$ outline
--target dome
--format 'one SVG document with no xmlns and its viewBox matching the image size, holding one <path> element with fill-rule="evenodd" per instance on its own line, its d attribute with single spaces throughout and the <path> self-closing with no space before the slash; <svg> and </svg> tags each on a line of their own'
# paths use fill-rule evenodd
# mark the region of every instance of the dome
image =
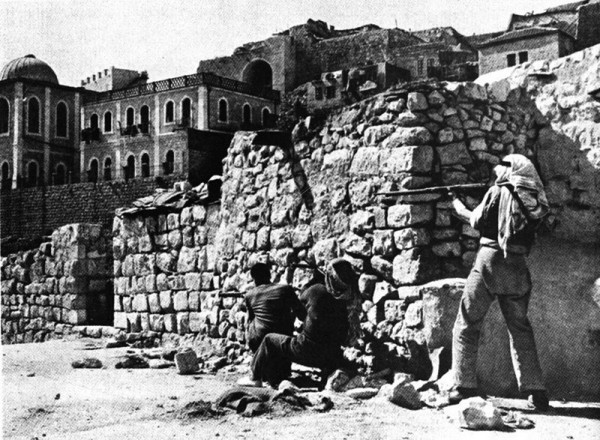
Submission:
<svg viewBox="0 0 600 440">
<path fill-rule="evenodd" d="M 9 79 L 24 78 L 52 83 L 58 85 L 59 83 L 56 74 L 50 66 L 44 62 L 38 59 L 33 55 L 26 55 L 26 56 L 12 60 L 4 66 L 0 72 L 0 81 Z"/>
</svg>

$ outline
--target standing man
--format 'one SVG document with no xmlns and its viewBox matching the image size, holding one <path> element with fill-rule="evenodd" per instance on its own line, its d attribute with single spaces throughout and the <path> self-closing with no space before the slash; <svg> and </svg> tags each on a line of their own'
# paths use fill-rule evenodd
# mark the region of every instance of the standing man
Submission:
<svg viewBox="0 0 600 440">
<path fill-rule="evenodd" d="M 533 164 L 526 157 L 516 154 L 507 155 L 494 169 L 496 176 L 495 183 L 486 193 L 481 204 L 471 211 L 452 193 L 454 211 L 458 217 L 480 231 L 480 247 L 473 267 L 467 280 L 453 331 L 453 370 L 456 376 L 456 387 L 450 396 L 451 403 L 456 403 L 463 399 L 477 395 L 476 365 L 479 337 L 484 318 L 492 302 L 497 299 L 509 330 L 511 355 L 520 391 L 529 395 L 529 401 L 537 410 L 545 411 L 550 407 L 544 386 L 532 328 L 527 316 L 531 290 L 531 279 L 525 258 L 533 244 L 536 227 L 548 211 L 548 204 L 541 180 Z"/>
</svg>

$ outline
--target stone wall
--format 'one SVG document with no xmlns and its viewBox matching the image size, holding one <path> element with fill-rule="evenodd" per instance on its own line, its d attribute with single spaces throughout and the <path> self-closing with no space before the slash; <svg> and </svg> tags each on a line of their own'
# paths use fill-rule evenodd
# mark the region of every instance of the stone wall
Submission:
<svg viewBox="0 0 600 440">
<path fill-rule="evenodd" d="M 151 194 L 157 187 L 170 185 L 177 180 L 181 180 L 180 176 L 162 177 L 163 181 L 159 182 L 153 178 L 131 180 L 127 182 L 123 181 L 115 181 L 96 183 L 88 183 L 43 187 L 27 188 L 5 191 L 0 196 L 1 235 L 3 239 L 10 237 L 14 238 L 35 237 L 47 235 L 53 230 L 67 224 L 75 222 L 90 223 L 99 223 L 108 228 L 112 225 L 115 209 L 128 204 L 139 198 Z"/>
<path fill-rule="evenodd" d="M 70 332 L 73 326 L 80 324 L 112 324 L 112 281 L 111 277 L 109 248 L 100 224 L 71 224 L 62 227 L 53 232 L 51 241 L 43 243 L 38 249 L 12 254 L 1 259 L 2 280 L 1 285 L 2 313 L 2 343 L 40 342 L 53 337 L 59 337 Z"/>
<path fill-rule="evenodd" d="M 206 205 L 194 205 L 182 209 L 159 213 L 153 211 L 115 218 L 113 230 L 114 280 L 114 327 L 131 332 L 142 332 L 160 337 L 164 334 L 194 337 L 198 335 L 244 342 L 243 326 L 245 322 L 245 313 L 240 313 L 236 298 L 220 298 L 218 290 L 221 286 L 215 264 L 214 236 L 219 222 L 219 204 Z"/>
</svg>

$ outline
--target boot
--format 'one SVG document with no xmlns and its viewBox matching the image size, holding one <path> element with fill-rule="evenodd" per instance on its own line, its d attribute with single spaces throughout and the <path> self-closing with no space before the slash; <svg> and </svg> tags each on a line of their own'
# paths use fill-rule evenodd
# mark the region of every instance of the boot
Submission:
<svg viewBox="0 0 600 440">
<path fill-rule="evenodd" d="M 448 399 L 450 404 L 456 404 L 465 399 L 478 396 L 478 391 L 474 388 L 469 388 L 457 387 L 450 391 L 448 395 Z"/>
<path fill-rule="evenodd" d="M 538 411 L 543 412 L 548 411 L 550 407 L 549 400 L 545 391 L 543 390 L 531 390 L 528 399 L 529 404 Z"/>
</svg>

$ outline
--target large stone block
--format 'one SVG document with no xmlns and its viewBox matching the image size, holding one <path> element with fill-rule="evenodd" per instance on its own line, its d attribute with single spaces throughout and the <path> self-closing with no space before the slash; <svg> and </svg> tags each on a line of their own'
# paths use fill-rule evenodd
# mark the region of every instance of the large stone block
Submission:
<svg viewBox="0 0 600 440">
<path fill-rule="evenodd" d="M 376 255 L 380 255 L 386 257 L 392 256 L 395 251 L 394 241 L 393 237 L 394 231 L 392 230 L 378 230 L 373 231 L 373 253 Z"/>
<path fill-rule="evenodd" d="M 156 265 L 158 269 L 162 272 L 169 273 L 173 273 L 176 269 L 176 264 L 177 260 L 176 256 L 171 253 L 164 252 L 157 254 L 156 259 Z M 122 273 L 126 276 L 129 276 L 124 272 Z"/>
<path fill-rule="evenodd" d="M 188 298 L 188 292 L 186 291 L 177 291 L 174 296 L 173 303 L 175 311 L 188 311 L 189 309 Z"/>
<path fill-rule="evenodd" d="M 384 143 L 384 146 L 391 148 L 396 148 L 401 146 L 416 145 L 427 145 L 432 142 L 433 138 L 429 130 L 423 127 L 398 127 L 394 133 L 388 137 Z"/>
<path fill-rule="evenodd" d="M 291 229 L 287 227 L 282 228 L 275 228 L 271 230 L 270 239 L 270 244 L 272 249 L 279 249 L 283 248 L 290 247 L 291 243 Z"/>
<path fill-rule="evenodd" d="M 377 255 L 372 257 L 370 261 L 372 267 L 374 271 L 384 279 L 388 281 L 392 281 L 393 277 L 393 264 L 384 258 Z"/>
<path fill-rule="evenodd" d="M 371 232 L 374 227 L 375 220 L 374 216 L 372 212 L 359 210 L 353 214 L 350 218 L 350 230 L 355 233 L 360 234 L 367 232 Z"/>
<path fill-rule="evenodd" d="M 438 271 L 438 263 L 431 252 L 426 248 L 414 248 L 402 252 L 395 257 L 393 263 L 393 277 L 395 282 L 400 285 L 405 285 L 420 284 L 428 281 L 436 275 Z"/>
<path fill-rule="evenodd" d="M 407 101 L 407 107 L 411 112 L 416 111 L 424 111 L 428 109 L 428 103 L 425 95 L 419 92 L 412 92 L 408 94 Z"/>
<path fill-rule="evenodd" d="M 382 125 L 374 126 L 367 128 L 363 136 L 366 145 L 374 145 L 380 142 L 394 132 L 396 128 L 393 124 L 383 124 Z"/>
<path fill-rule="evenodd" d="M 315 261 L 318 266 L 321 266 L 331 260 L 338 256 L 338 247 L 337 242 L 333 237 L 328 239 L 318 241 L 313 247 L 312 251 Z"/>
<path fill-rule="evenodd" d="M 386 151 L 382 150 L 380 161 L 380 168 L 379 172 L 385 174 L 396 174 L 405 172 L 416 173 L 424 173 L 431 172 L 433 161 L 433 147 L 426 145 L 418 146 L 407 146 L 396 148 Z"/>
<path fill-rule="evenodd" d="M 189 325 L 189 313 L 187 312 L 181 312 L 176 314 L 177 328 L 178 334 L 182 335 L 186 334 L 190 332 Z"/>
<path fill-rule="evenodd" d="M 134 257 L 134 269 L 135 275 L 140 276 L 144 276 L 155 273 L 156 269 L 156 254 L 135 254 Z"/>
<path fill-rule="evenodd" d="M 394 232 L 394 243 L 396 247 L 400 250 L 404 250 L 416 247 L 425 246 L 430 243 L 430 234 L 427 229 L 423 228 L 407 228 L 395 231 Z"/>
<path fill-rule="evenodd" d="M 182 247 L 179 252 L 179 257 L 177 263 L 177 271 L 181 273 L 190 272 L 194 271 L 196 269 L 198 254 L 195 248 Z"/>
<path fill-rule="evenodd" d="M 434 215 L 432 206 L 428 204 L 411 205 L 405 204 L 395 205 L 388 208 L 387 222 L 388 226 L 394 228 L 405 228 L 411 226 L 430 222 L 434 219 Z"/>
<path fill-rule="evenodd" d="M 132 307 L 135 312 L 147 312 L 148 310 L 148 302 L 147 298 L 145 294 L 141 293 L 142 294 L 138 294 L 133 297 Z"/>
<path fill-rule="evenodd" d="M 455 278 L 434 281 L 426 284 L 420 287 L 419 291 L 422 297 L 422 305 L 421 309 L 422 313 L 423 332 L 425 336 L 429 350 L 444 347 L 450 351 L 452 344 L 452 331 L 458 310 L 465 282 L 465 279 Z"/>
<path fill-rule="evenodd" d="M 350 170 L 350 174 L 355 175 L 379 175 L 379 147 L 360 147 L 357 151 L 352 160 Z"/>
<path fill-rule="evenodd" d="M 356 234 L 350 232 L 343 236 L 341 240 L 341 246 L 344 251 L 349 254 L 358 256 L 368 258 L 372 255 L 372 237 L 368 236 L 362 237 Z"/>
<path fill-rule="evenodd" d="M 436 150 L 439 156 L 441 165 L 444 166 L 460 164 L 463 165 L 467 165 L 471 163 L 472 159 L 467 148 L 466 144 L 463 142 L 458 142 L 436 147 Z"/>
</svg>

